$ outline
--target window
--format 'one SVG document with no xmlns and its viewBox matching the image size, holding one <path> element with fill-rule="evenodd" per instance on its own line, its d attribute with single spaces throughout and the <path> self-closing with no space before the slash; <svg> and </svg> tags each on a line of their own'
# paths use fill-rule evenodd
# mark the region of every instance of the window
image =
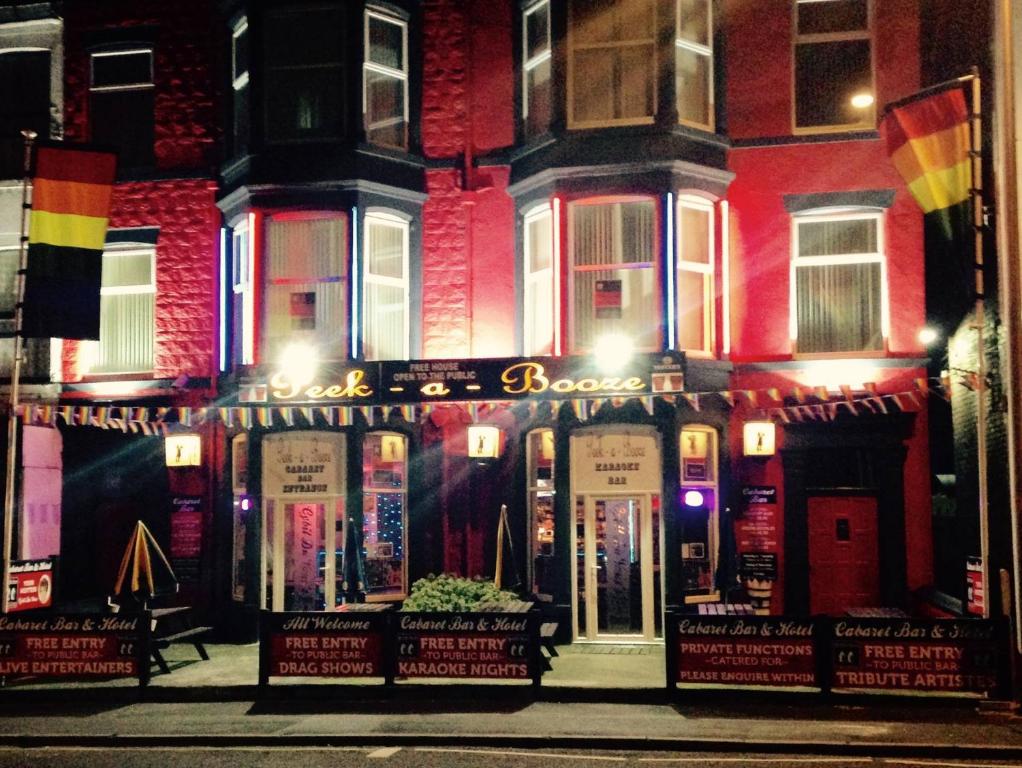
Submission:
<svg viewBox="0 0 1022 768">
<path fill-rule="evenodd" d="M 534 594 L 553 596 L 555 577 L 553 567 L 554 545 L 554 433 L 552 429 L 539 429 L 529 433 L 527 439 L 528 504 L 532 544 L 531 577 L 531 589 Z"/>
<path fill-rule="evenodd" d="M 679 199 L 678 207 L 677 272 L 677 336 L 679 349 L 692 353 L 709 355 L 713 350 L 714 288 L 714 248 L 713 205 L 701 199 L 684 197 Z"/>
<path fill-rule="evenodd" d="M 154 345 L 155 250 L 150 246 L 127 246 L 108 250 L 103 253 L 100 310 L 100 337 L 98 342 L 84 342 L 82 353 L 83 373 L 116 373 L 147 372 L 153 369 Z"/>
<path fill-rule="evenodd" d="M 234 352 L 233 359 L 244 365 L 254 364 L 254 335 L 255 323 L 253 277 L 253 256 L 251 247 L 250 226 L 247 220 L 236 225 L 232 233 L 232 267 L 234 300 L 233 305 Z"/>
<path fill-rule="evenodd" d="M 680 436 L 680 453 L 682 461 L 681 494 L 681 549 L 683 590 L 689 595 L 711 594 L 715 589 L 719 545 L 718 484 L 717 464 L 718 436 L 714 429 L 700 425 L 685 425 Z"/>
<path fill-rule="evenodd" d="M 25 129 L 35 130 L 40 140 L 50 136 L 50 77 L 51 55 L 49 50 L 34 51 L 0 51 L 0 179 L 20 178 L 24 176 L 24 139 L 20 132 Z"/>
<path fill-rule="evenodd" d="M 345 356 L 348 324 L 346 300 L 347 219 L 340 215 L 302 213 L 268 218 L 266 226 L 266 359 L 276 361 L 287 344 L 294 342 L 310 344 L 316 348 L 322 359 L 334 359 Z"/>
<path fill-rule="evenodd" d="M 368 599 L 402 599 L 407 595 L 406 542 L 407 491 L 407 438 L 401 434 L 385 432 L 374 432 L 366 435 L 363 442 L 363 552 L 365 567 L 365 591 Z"/>
<path fill-rule="evenodd" d="M 549 0 L 543 0 L 527 8 L 523 15 L 523 50 L 522 117 L 525 135 L 532 138 L 549 130 L 551 115 L 551 72 L 552 56 Z"/>
<path fill-rule="evenodd" d="M 793 337 L 797 353 L 820 353 L 879 351 L 883 349 L 886 325 L 884 305 L 884 269 L 880 229 L 881 213 L 847 213 L 815 216 L 799 216 L 794 219 L 794 252 L 792 271 Z"/>
<path fill-rule="evenodd" d="M 675 43 L 676 80 L 675 84 L 679 122 L 712 130 L 714 121 L 713 110 L 713 48 L 712 3 L 708 0 L 677 0 L 677 32 Z"/>
<path fill-rule="evenodd" d="M 872 68 L 872 9 L 870 0 L 798 0 L 795 4 L 795 50 L 794 54 L 795 129 L 831 129 L 872 128 L 875 124 L 873 102 L 875 95 Z"/>
<path fill-rule="evenodd" d="M 524 285 L 523 308 L 524 332 L 524 355 L 550 355 L 553 351 L 554 319 L 553 243 L 552 216 L 550 206 L 545 204 L 526 214 L 524 221 Z"/>
<path fill-rule="evenodd" d="M 100 52 L 91 54 L 90 119 L 92 143 L 115 147 L 119 154 L 118 163 L 121 168 L 135 168 L 153 165 L 154 154 L 154 108 L 153 53 L 149 48 Z"/>
<path fill-rule="evenodd" d="M 243 18 L 233 27 L 231 54 L 233 105 L 233 148 L 236 155 L 247 153 L 249 138 L 250 119 L 249 96 L 249 55 L 247 19 Z"/>
<path fill-rule="evenodd" d="M 652 200 L 633 199 L 615 202 L 575 202 L 569 206 L 571 263 L 570 284 L 572 313 L 571 318 L 571 349 L 573 353 L 589 352 L 601 337 L 612 334 L 627 337 L 637 350 L 653 350 L 659 347 L 661 304 L 655 269 L 656 237 L 656 206 Z"/>
<path fill-rule="evenodd" d="M 340 137 L 345 131 L 344 117 L 346 113 L 343 58 L 343 12 L 339 4 L 332 7 L 297 7 L 275 8 L 266 12 L 265 70 L 266 136 L 269 141 L 288 141 Z"/>
<path fill-rule="evenodd" d="M 656 108 L 656 46 L 657 26 L 654 0 L 572 0 L 569 7 L 568 94 L 568 124 L 574 128 L 646 123 L 652 123 Z"/>
<path fill-rule="evenodd" d="M 363 67 L 363 108 L 366 136 L 370 143 L 402 149 L 406 149 L 408 145 L 408 79 L 407 28 L 406 23 L 367 9 L 365 16 L 365 59 Z"/>
<path fill-rule="evenodd" d="M 364 310 L 363 315 L 363 354 L 366 360 L 394 360 L 407 359 L 409 355 L 409 230 L 408 223 L 396 217 L 380 213 L 366 214 L 365 223 Z"/>
</svg>

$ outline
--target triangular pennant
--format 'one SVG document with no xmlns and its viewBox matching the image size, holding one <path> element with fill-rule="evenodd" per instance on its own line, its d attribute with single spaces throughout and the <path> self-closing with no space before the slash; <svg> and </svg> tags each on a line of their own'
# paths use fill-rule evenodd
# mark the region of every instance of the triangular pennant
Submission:
<svg viewBox="0 0 1022 768">
<path fill-rule="evenodd" d="M 755 390 L 745 390 L 744 394 L 748 401 L 751 407 L 755 408 L 759 408 L 759 393 Z"/>
<path fill-rule="evenodd" d="M 800 404 L 804 404 L 807 396 L 804 388 L 799 386 L 794 386 L 794 394 L 796 401 Z"/>
<path fill-rule="evenodd" d="M 779 388 L 775 387 L 771 387 L 766 390 L 766 394 L 772 401 L 779 402 L 783 401 Z"/>
<path fill-rule="evenodd" d="M 240 408 L 238 411 L 239 423 L 245 430 L 251 429 L 253 421 L 253 414 L 251 408 Z"/>
<path fill-rule="evenodd" d="M 682 395 L 695 411 L 700 411 L 701 409 L 700 397 L 698 393 L 682 393 Z"/>
<path fill-rule="evenodd" d="M 587 417 L 586 414 L 586 401 L 582 400 L 572 400 L 571 403 L 572 408 L 576 416 L 579 421 L 585 421 Z"/>
<path fill-rule="evenodd" d="M 925 377 L 919 377 L 914 380 L 915 385 L 919 392 L 926 398 L 929 394 L 930 388 L 928 379 Z"/>
<path fill-rule="evenodd" d="M 725 401 L 732 409 L 735 405 L 735 398 L 733 392 L 729 390 L 725 390 L 718 393 Z"/>
<path fill-rule="evenodd" d="M 814 396 L 818 399 L 822 401 L 828 401 L 830 397 L 828 389 L 826 386 L 815 386 L 813 392 Z"/>
<path fill-rule="evenodd" d="M 774 409 L 773 413 L 778 417 L 786 424 L 791 422 L 791 417 L 787 414 L 787 409 L 782 408 Z"/>
<path fill-rule="evenodd" d="M 654 412 L 654 400 L 653 396 L 645 396 L 639 399 L 650 416 L 653 416 Z"/>
<path fill-rule="evenodd" d="M 314 425 L 314 407 L 306 406 L 299 409 L 307 425 L 312 426 Z"/>
</svg>

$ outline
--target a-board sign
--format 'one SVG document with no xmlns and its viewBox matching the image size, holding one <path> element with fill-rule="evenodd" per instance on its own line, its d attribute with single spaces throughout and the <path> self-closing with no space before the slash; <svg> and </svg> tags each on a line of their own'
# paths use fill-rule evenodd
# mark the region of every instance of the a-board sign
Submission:
<svg viewBox="0 0 1022 768">
<path fill-rule="evenodd" d="M 936 692 L 987 692 L 998 686 L 997 626 L 995 622 L 977 620 L 837 619 L 833 628 L 833 688 L 842 688 L 927 691 Z"/>
<path fill-rule="evenodd" d="M 396 614 L 397 673 L 401 677 L 532 679 L 535 654 L 532 645 L 535 634 L 532 625 L 535 618 L 526 613 L 410 613 Z"/>
<path fill-rule="evenodd" d="M 262 614 L 264 645 L 267 649 L 265 676 L 356 677 L 386 677 L 384 665 L 384 637 L 386 629 L 386 614 L 382 612 L 366 612 L 352 611 L 339 613 L 266 613 Z"/>
<path fill-rule="evenodd" d="M 819 687 L 814 636 L 818 629 L 812 620 L 741 616 L 702 616 L 676 615 L 669 618 L 674 622 L 673 651 L 675 660 L 674 679 L 676 683 L 687 684 Z"/>
<path fill-rule="evenodd" d="M 22 617 L 0 616 L 0 676 L 87 677 L 135 676 L 139 674 L 139 653 L 143 620 L 137 616 L 126 617 L 114 615 L 52 615 L 43 617 Z"/>
<path fill-rule="evenodd" d="M 20 560 L 12 561 L 9 568 L 8 597 L 8 613 L 50 607 L 53 599 L 54 571 L 54 561 L 50 559 L 37 559 L 33 560 Z"/>
</svg>

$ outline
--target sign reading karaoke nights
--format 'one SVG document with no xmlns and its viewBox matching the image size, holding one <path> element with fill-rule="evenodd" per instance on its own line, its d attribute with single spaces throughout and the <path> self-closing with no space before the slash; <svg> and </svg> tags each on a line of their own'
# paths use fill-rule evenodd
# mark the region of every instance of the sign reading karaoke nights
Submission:
<svg viewBox="0 0 1022 768">
<path fill-rule="evenodd" d="M 397 617 L 398 676 L 409 677 L 530 679 L 533 675 L 534 654 L 530 650 L 530 617 L 525 614 L 456 613 L 452 614 L 422 613 L 400 613 Z"/>
</svg>

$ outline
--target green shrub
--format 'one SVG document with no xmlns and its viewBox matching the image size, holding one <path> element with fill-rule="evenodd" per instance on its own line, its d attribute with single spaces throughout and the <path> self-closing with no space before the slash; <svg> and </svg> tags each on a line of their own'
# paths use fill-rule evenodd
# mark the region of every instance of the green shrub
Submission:
<svg viewBox="0 0 1022 768">
<path fill-rule="evenodd" d="M 458 577 L 447 574 L 437 576 L 431 575 L 416 581 L 412 586 L 411 593 L 405 601 L 401 610 L 406 611 L 437 612 L 466 612 L 475 610 L 477 605 L 483 602 L 503 602 L 517 600 L 518 596 L 513 592 L 496 589 L 491 581 Z"/>
</svg>

